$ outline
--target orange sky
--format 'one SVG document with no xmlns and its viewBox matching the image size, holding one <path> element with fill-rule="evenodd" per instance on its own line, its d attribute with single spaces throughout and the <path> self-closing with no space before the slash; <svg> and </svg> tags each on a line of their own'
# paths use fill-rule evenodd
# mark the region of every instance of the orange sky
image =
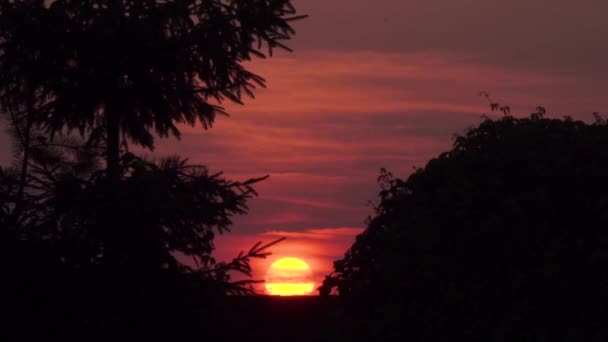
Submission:
<svg viewBox="0 0 608 342">
<path fill-rule="evenodd" d="M 296 7 L 312 17 L 298 24 L 293 54 L 281 53 L 273 58 L 251 62 L 251 69 L 268 79 L 268 88 L 257 91 L 255 100 L 245 99 L 245 106 L 228 105 L 231 116 L 219 118 L 211 130 L 205 132 L 201 127 L 185 128 L 182 141 L 162 140 L 154 153 L 158 155 L 179 153 L 194 162 L 206 164 L 213 171 L 224 170 L 227 177 L 242 180 L 269 174 L 270 178 L 257 186 L 260 196 L 250 202 L 250 215 L 237 218 L 232 233 L 217 239 L 217 259 L 228 259 L 260 240 L 266 241 L 285 236 L 289 239 L 272 249 L 275 254 L 269 259 L 255 262 L 255 278 L 263 278 L 267 268 L 279 256 L 299 257 L 309 263 L 318 283 L 331 269 L 332 261 L 342 256 L 372 211 L 367 201 L 375 199 L 378 191 L 375 180 L 382 166 L 406 178 L 414 166 L 423 167 L 428 159 L 450 148 L 452 135 L 480 122 L 480 116 L 487 112 L 487 102 L 477 94 L 483 89 L 513 108 L 515 115 L 527 115 L 538 105 L 544 105 L 552 116 L 570 115 L 576 118 L 590 120 L 594 111 L 607 112 L 608 48 L 604 38 L 608 35 L 608 2 L 597 0 L 398 0 L 295 0 Z M 5 140 L 0 142 L 0 154 L 4 163 L 9 159 Z"/>
</svg>

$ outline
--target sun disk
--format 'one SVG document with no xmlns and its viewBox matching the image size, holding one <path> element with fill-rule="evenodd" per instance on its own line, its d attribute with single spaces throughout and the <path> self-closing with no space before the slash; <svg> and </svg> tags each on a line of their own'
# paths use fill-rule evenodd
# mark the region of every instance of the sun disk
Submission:
<svg viewBox="0 0 608 342">
<path fill-rule="evenodd" d="M 312 272 L 307 263 L 297 258 L 281 258 L 274 262 L 269 269 L 266 276 L 266 289 L 269 294 L 274 295 L 286 296 L 301 295 L 310 295 L 314 289 L 315 284 L 312 278 Z"/>
</svg>

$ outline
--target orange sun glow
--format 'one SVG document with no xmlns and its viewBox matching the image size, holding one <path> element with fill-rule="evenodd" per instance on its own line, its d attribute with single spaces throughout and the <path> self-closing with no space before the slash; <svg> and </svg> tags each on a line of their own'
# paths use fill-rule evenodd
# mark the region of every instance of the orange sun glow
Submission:
<svg viewBox="0 0 608 342">
<path fill-rule="evenodd" d="M 280 259 L 274 262 L 267 271 L 265 288 L 270 295 L 290 296 L 297 295 L 310 295 L 314 288 L 314 283 L 312 279 L 312 271 L 307 263 L 297 258 L 288 257 Z"/>
</svg>

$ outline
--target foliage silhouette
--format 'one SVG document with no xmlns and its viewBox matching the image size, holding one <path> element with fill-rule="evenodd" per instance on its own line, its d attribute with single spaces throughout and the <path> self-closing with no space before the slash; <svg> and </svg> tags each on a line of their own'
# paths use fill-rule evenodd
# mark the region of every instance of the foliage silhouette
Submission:
<svg viewBox="0 0 608 342">
<path fill-rule="evenodd" d="M 494 120 L 487 117 L 480 125 L 455 138 L 452 149 L 430 161 L 403 181 L 384 169 L 378 179 L 381 189 L 375 215 L 342 259 L 335 262 L 333 274 L 328 275 L 319 292 L 326 295 L 336 288 L 348 312 L 342 323 L 342 333 L 379 338 L 408 338 L 413 340 L 540 341 L 602 340 L 608 336 L 604 325 L 608 300 L 604 286 L 608 281 L 608 186 L 604 179 L 608 165 L 608 126 L 603 119 L 590 124 L 566 118 L 562 120 L 545 118 L 545 111 L 541 106 L 528 118 L 514 118 L 504 106 L 493 105 L 491 109 L 503 111 L 504 117 Z"/>
<path fill-rule="evenodd" d="M 221 173 L 210 174 L 204 166 L 190 164 L 176 156 L 154 163 L 126 153 L 121 160 L 121 177 L 118 183 L 109 180 L 99 166 L 101 157 L 96 147 L 72 141 L 55 139 L 32 145 L 23 207 L 19 215 L 14 214 L 20 172 L 10 168 L 0 168 L 0 218 L 2 236 L 0 259 L 11 298 L 7 307 L 18 313 L 11 316 L 16 326 L 29 332 L 33 328 L 26 323 L 48 325 L 47 329 L 63 329 L 64 324 L 72 324 L 110 338 L 124 334 L 129 325 L 138 323 L 136 336 L 172 329 L 179 324 L 178 319 L 195 322 L 188 315 L 196 310 L 199 320 L 212 313 L 212 308 L 220 309 L 221 297 L 226 294 L 255 294 L 252 285 L 258 280 L 231 280 L 232 274 L 237 271 L 251 277 L 250 258 L 264 258 L 269 254 L 266 250 L 280 240 L 263 245 L 259 243 L 228 262 L 218 262 L 212 257 L 214 235 L 230 230 L 232 216 L 247 213 L 246 201 L 257 195 L 252 186 L 266 177 L 237 182 L 223 179 Z M 149 328 L 151 321 L 169 324 L 157 329 Z M 198 307 L 208 307 L 209 311 L 198 312 Z"/>
<path fill-rule="evenodd" d="M 289 23 L 305 16 L 297 16 L 290 0 L 209 0 L 157 1 L 135 0 L 57 0 L 47 4 L 43 1 L 15 1 L 1 0 L 0 6 L 0 96 L 8 103 L 21 106 L 31 98 L 39 106 L 31 121 L 53 135 L 66 129 L 76 129 L 85 134 L 100 128 L 105 131 L 107 168 L 118 178 L 121 137 L 148 148 L 154 148 L 153 130 L 161 137 L 181 135 L 177 123 L 193 125 L 198 121 L 206 128 L 212 125 L 217 114 L 227 114 L 220 105 L 225 99 L 241 104 L 243 95 L 252 96 L 256 86 L 264 86 L 266 80 L 246 69 L 243 63 L 255 57 L 264 58 L 263 47 L 271 54 L 275 48 L 290 50 L 283 42 L 295 34 Z"/>
<path fill-rule="evenodd" d="M 264 79 L 245 68 L 253 57 L 264 58 L 276 49 L 290 50 L 284 43 L 294 34 L 291 22 L 300 18 L 289 0 L 216 0 L 204 1 L 92 0 L 18 1 L 0 0 L 0 108 L 7 119 L 14 147 L 15 166 L 0 168 L 0 260 L 11 296 L 6 306 L 16 332 L 30 331 L 35 324 L 40 331 L 89 330 L 108 339 L 117 339 L 131 325 L 157 339 L 160 331 L 173 336 L 175 327 L 194 321 L 187 316 L 195 311 L 199 319 L 208 318 L 210 328 L 220 319 L 214 316 L 225 294 L 253 294 L 253 279 L 232 281 L 232 273 L 239 272 L 251 277 L 250 259 L 268 256 L 268 248 L 282 240 L 257 245 L 228 262 L 217 262 L 212 256 L 214 235 L 230 230 L 233 216 L 247 213 L 246 201 L 257 195 L 252 186 L 266 177 L 237 182 L 224 179 L 221 173 L 211 174 L 203 165 L 193 165 L 176 156 L 153 163 L 127 152 L 128 141 L 153 150 L 155 136 L 180 138 L 179 124 L 200 124 L 209 129 L 218 114 L 227 115 L 222 106 L 225 101 L 241 104 L 244 96 L 253 97 L 255 88 L 266 84 Z"/>
</svg>

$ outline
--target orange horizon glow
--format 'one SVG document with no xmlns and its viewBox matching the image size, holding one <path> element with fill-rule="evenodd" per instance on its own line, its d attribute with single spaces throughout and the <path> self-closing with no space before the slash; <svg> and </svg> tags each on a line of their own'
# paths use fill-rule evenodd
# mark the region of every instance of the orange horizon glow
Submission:
<svg viewBox="0 0 608 342">
<path fill-rule="evenodd" d="M 300 259 L 292 257 L 288 257 L 277 260 L 273 263 L 268 270 L 266 277 L 266 282 L 265 287 L 268 294 L 273 295 L 285 296 L 306 295 L 310 295 L 314 289 L 314 283 L 312 277 L 312 271 L 310 267 L 307 263 Z"/>
</svg>

